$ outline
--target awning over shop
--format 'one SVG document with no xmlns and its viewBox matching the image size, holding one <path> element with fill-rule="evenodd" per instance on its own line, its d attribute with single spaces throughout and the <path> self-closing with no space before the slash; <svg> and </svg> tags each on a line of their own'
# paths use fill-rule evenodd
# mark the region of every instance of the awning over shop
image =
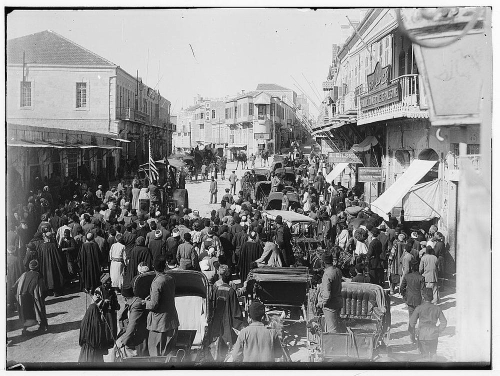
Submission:
<svg viewBox="0 0 500 376">
<path fill-rule="evenodd" d="M 112 140 L 124 143 L 130 143 L 131 141 L 129 140 L 117 138 L 111 138 L 111 140 Z"/>
<path fill-rule="evenodd" d="M 78 145 L 77 148 L 84 149 L 90 149 L 94 148 L 105 149 L 109 150 L 122 149 L 122 147 L 107 145 Z"/>
<path fill-rule="evenodd" d="M 339 128 L 345 124 L 345 122 L 341 121 L 335 121 L 337 122 L 330 123 L 320 129 L 314 130 L 311 135 L 314 136 L 318 134 L 323 132 L 327 132 L 333 129 Z"/>
<path fill-rule="evenodd" d="M 378 141 L 375 136 L 367 136 L 362 142 L 358 144 L 354 144 L 351 148 L 352 151 L 357 152 L 365 152 L 371 149 L 371 147 L 377 145 Z"/>
<path fill-rule="evenodd" d="M 60 143 L 55 143 L 40 141 L 35 141 L 15 140 L 11 140 L 7 142 L 7 146 L 12 147 L 18 147 L 41 148 L 57 148 L 61 149 L 70 148 L 78 148 L 81 146 L 79 145 L 71 145 Z"/>
<path fill-rule="evenodd" d="M 338 163 L 326 177 L 326 181 L 330 184 L 332 184 L 333 180 L 345 170 L 345 168 L 350 164 L 348 163 Z"/>
<path fill-rule="evenodd" d="M 171 158 L 167 160 L 169 164 L 170 165 L 176 168 L 181 168 L 186 166 L 186 163 L 181 160 Z"/>
<path fill-rule="evenodd" d="M 231 148 L 247 148 L 247 145 L 245 144 L 234 144 L 229 147 Z"/>
<path fill-rule="evenodd" d="M 428 182 L 419 184 L 412 187 L 408 193 L 404 196 L 403 201 L 404 216 L 406 221 L 424 221 L 441 217 L 440 212 L 441 205 L 440 192 L 442 181 L 439 179 Z"/>
<path fill-rule="evenodd" d="M 403 175 L 395 182 L 380 196 L 371 204 L 371 210 L 385 219 L 388 220 L 387 213 L 391 211 L 403 198 L 418 181 L 438 162 L 434 161 L 422 160 L 415 159 L 410 165 Z"/>
</svg>

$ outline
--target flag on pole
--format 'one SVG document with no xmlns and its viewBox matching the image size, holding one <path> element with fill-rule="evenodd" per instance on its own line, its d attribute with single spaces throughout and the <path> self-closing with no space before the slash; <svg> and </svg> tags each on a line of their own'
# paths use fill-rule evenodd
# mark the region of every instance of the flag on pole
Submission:
<svg viewBox="0 0 500 376">
<path fill-rule="evenodd" d="M 149 175 L 150 181 L 158 181 L 159 179 L 159 173 L 154 161 L 151 150 L 151 142 L 149 139 Z"/>
</svg>

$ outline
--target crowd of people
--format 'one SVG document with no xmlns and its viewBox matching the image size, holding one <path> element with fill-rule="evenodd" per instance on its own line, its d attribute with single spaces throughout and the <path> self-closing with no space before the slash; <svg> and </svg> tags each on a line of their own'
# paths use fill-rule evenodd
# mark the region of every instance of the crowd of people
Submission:
<svg viewBox="0 0 500 376">
<path fill-rule="evenodd" d="M 82 321 L 80 334 L 81 362 L 103 361 L 103 356 L 117 343 L 124 353 L 136 355 L 166 355 L 173 347 L 179 322 L 173 301 L 175 284 L 166 272 L 171 269 L 196 270 L 206 274 L 211 286 L 212 332 L 209 336 L 212 358 L 222 361 L 230 356 L 236 361 L 273 360 L 282 356 L 274 335 L 264 334 L 263 307 L 256 302 L 250 309 L 248 326 L 237 298 L 245 293 L 247 277 L 252 269 L 263 266 L 286 267 L 305 265 L 311 260 L 298 255 L 293 246 L 291 229 L 279 215 L 272 227 L 266 224 L 261 203 L 241 189 L 236 196 L 237 177 L 234 171 L 229 178 L 231 188 L 226 189 L 219 206 L 206 218 L 201 217 L 198 210 L 187 208 L 170 211 L 159 205 L 156 181 L 147 187 L 149 197 L 141 199 L 138 180 L 127 185 L 123 181 L 105 191 L 101 184 L 74 183 L 67 193 L 48 186 L 30 194 L 26 206 L 18 206 L 8 217 L 7 254 L 7 277 L 8 309 L 18 312 L 23 325 L 23 335 L 28 334 L 28 328 L 38 324 L 40 332 L 50 330 L 43 300 L 50 295 L 57 296 L 76 286 L 92 299 Z M 342 301 L 339 297 L 342 280 L 350 280 L 387 286 L 391 293 L 403 297 L 408 306 L 410 339 L 415 342 L 415 324 L 426 328 L 418 338 L 423 352 L 435 355 L 438 334 L 447 324 L 437 304 L 444 266 L 444 237 L 433 224 L 427 231 L 422 226 L 413 227 L 394 217 L 385 220 L 370 211 L 363 202 L 362 192 L 326 182 L 319 160 L 312 160 L 309 168 L 296 177 L 300 206 L 292 207 L 284 194 L 282 209 L 297 211 L 313 219 L 309 231 L 321 244 L 322 276 L 318 306 L 323 309 L 328 331 L 336 331 Z M 134 297 L 133 284 L 137 275 L 155 270 L 156 276 L 148 299 Z M 120 293 L 126 302 L 125 316 L 118 320 Z M 217 203 L 217 177 L 213 175 L 210 193 Z M 216 306 L 221 299 L 227 302 L 225 312 L 219 312 Z M 278 178 L 274 185 L 278 189 L 280 183 Z"/>
</svg>

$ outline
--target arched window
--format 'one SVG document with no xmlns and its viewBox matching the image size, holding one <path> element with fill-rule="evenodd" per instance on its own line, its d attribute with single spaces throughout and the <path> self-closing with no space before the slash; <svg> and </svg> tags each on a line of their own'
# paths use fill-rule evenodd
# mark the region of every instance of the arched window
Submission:
<svg viewBox="0 0 500 376">
<path fill-rule="evenodd" d="M 429 172 L 416 184 L 418 184 L 435 180 L 438 178 L 439 161 L 439 157 L 436 151 L 432 149 L 425 149 L 418 155 L 418 159 L 421 160 L 435 161 L 437 162 Z"/>
</svg>

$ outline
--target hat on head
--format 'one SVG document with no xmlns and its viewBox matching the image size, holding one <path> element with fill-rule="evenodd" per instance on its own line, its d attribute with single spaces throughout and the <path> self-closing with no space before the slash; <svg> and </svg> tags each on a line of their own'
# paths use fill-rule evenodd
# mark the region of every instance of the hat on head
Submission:
<svg viewBox="0 0 500 376">
<path fill-rule="evenodd" d="M 179 214 L 180 210 L 179 208 L 175 208 L 174 210 L 177 214 L 178 212 Z"/>
<path fill-rule="evenodd" d="M 429 229 L 429 233 L 433 233 L 437 232 L 438 229 L 437 226 L 433 225 L 431 225 Z"/>
<path fill-rule="evenodd" d="M 427 241 L 421 241 L 420 244 L 422 246 L 427 246 Z"/>
<path fill-rule="evenodd" d="M 212 256 L 215 252 L 215 248 L 213 247 L 209 247 L 208 251 L 207 251 L 210 256 Z"/>
<path fill-rule="evenodd" d="M 90 241 L 94 239 L 94 234 L 92 232 L 88 232 L 86 235 L 86 239 Z"/>
<path fill-rule="evenodd" d="M 192 216 L 198 217 L 199 215 L 199 211 L 197 210 L 193 210 L 192 214 L 194 215 Z"/>
<path fill-rule="evenodd" d="M 231 275 L 228 265 L 222 264 L 221 264 L 218 269 L 218 274 L 221 276 L 226 276 L 226 277 Z"/>
<path fill-rule="evenodd" d="M 251 231 L 249 235 L 250 238 L 254 240 L 256 239 L 257 235 L 257 233 L 255 231 Z"/>
<path fill-rule="evenodd" d="M 178 229 L 173 229 L 172 234 L 172 236 L 176 238 L 179 237 L 180 237 L 180 233 Z"/>
<path fill-rule="evenodd" d="M 425 288 L 422 294 L 424 300 L 431 301 L 433 300 L 433 292 L 432 288 Z"/>
<path fill-rule="evenodd" d="M 156 211 L 155 214 L 156 218 L 157 217 L 161 216 L 161 211 Z"/>
<path fill-rule="evenodd" d="M 136 238 L 135 244 L 139 246 L 143 246 L 145 243 L 145 238 L 142 236 L 140 236 Z"/>
<path fill-rule="evenodd" d="M 326 264 L 333 264 L 333 255 L 331 253 L 327 252 L 325 252 L 322 256 L 322 261 Z"/>
<path fill-rule="evenodd" d="M 137 266 L 138 271 L 140 274 L 145 273 L 149 271 L 149 267 L 143 262 L 141 262 L 140 264 L 139 262 L 138 268 Z"/>
<path fill-rule="evenodd" d="M 155 239 L 160 239 L 162 236 L 162 231 L 160 230 L 156 230 L 154 233 Z"/>
<path fill-rule="evenodd" d="M 276 218 L 276 220 L 275 220 L 277 224 L 282 224 L 283 222 L 282 216 L 280 215 L 279 214 Z"/>
<path fill-rule="evenodd" d="M 29 263 L 29 269 L 32 270 L 36 270 L 38 268 L 38 264 L 39 265 L 37 260 L 31 260 Z"/>
<path fill-rule="evenodd" d="M 418 233 L 415 231 L 411 233 L 411 238 L 416 239 L 418 238 Z"/>
<path fill-rule="evenodd" d="M 108 273 L 106 273 L 101 276 L 100 281 L 102 284 L 106 283 L 106 282 L 111 280 L 110 274 Z"/>
<path fill-rule="evenodd" d="M 98 189 L 102 189 L 104 187 L 102 185 L 98 185 Z"/>
<path fill-rule="evenodd" d="M 254 320 L 261 320 L 262 318 L 265 314 L 265 306 L 261 302 L 255 301 L 250 305 L 249 310 L 249 316 Z"/>
</svg>

